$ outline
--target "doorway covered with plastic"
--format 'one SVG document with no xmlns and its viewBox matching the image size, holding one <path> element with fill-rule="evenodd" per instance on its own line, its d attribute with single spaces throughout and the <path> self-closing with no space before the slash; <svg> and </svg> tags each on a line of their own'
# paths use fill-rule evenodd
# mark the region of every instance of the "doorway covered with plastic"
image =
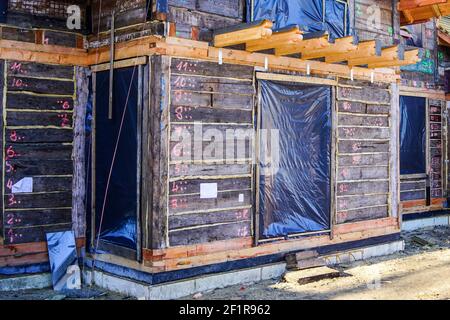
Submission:
<svg viewBox="0 0 450 320">
<path fill-rule="evenodd" d="M 110 93 L 110 70 L 104 70 L 93 73 L 93 94 L 94 98 L 93 113 L 92 179 L 91 183 L 92 187 L 91 199 L 92 203 L 91 218 L 91 247 L 93 252 L 100 253 L 108 253 L 134 260 L 139 259 L 140 243 L 140 159 L 140 144 L 142 108 L 143 65 L 117 68 L 113 70 L 113 89 Z M 111 94 L 112 92 L 112 104 L 110 104 Z"/>
<path fill-rule="evenodd" d="M 257 187 L 256 206 L 258 210 L 256 218 L 256 235 L 260 242 L 311 234 L 328 233 L 331 227 L 331 217 L 332 131 L 332 86 L 264 80 L 259 80 L 258 136 Z"/>
</svg>

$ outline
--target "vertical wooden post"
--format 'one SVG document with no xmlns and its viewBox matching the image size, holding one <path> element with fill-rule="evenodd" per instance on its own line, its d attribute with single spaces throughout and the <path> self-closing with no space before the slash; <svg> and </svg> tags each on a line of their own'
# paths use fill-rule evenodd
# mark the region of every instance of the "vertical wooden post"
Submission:
<svg viewBox="0 0 450 320">
<path fill-rule="evenodd" d="M 95 246 L 96 226 L 96 166 L 96 77 L 97 73 L 93 71 L 92 76 L 93 103 L 92 110 L 92 121 L 91 128 L 92 126 L 91 139 L 91 247 Z"/>
<path fill-rule="evenodd" d="M 334 236 L 334 231 L 336 223 L 336 216 L 337 212 L 336 208 L 337 196 L 337 164 L 336 166 L 337 161 L 338 151 L 337 153 L 338 144 L 337 123 L 338 125 L 338 107 L 336 101 L 336 93 L 337 87 L 332 85 L 331 89 L 332 93 L 331 110 L 331 119 L 332 123 L 331 136 L 331 150 L 330 154 L 331 158 L 330 183 L 331 190 L 330 213 L 330 239 L 333 240 L 335 235 Z"/>
<path fill-rule="evenodd" d="M 393 38 L 393 44 L 397 44 L 400 43 L 400 14 L 398 10 L 398 0 L 393 0 L 392 3 L 392 18 Z"/>
<path fill-rule="evenodd" d="M 85 205 L 86 190 L 85 153 L 85 129 L 86 107 L 88 100 L 89 91 L 88 84 L 88 69 L 80 67 L 76 67 L 75 70 L 76 92 L 76 97 L 74 105 L 74 152 L 73 156 L 74 162 L 73 188 L 72 209 L 72 218 L 73 228 L 76 238 L 85 237 L 86 225 L 86 219 L 85 214 L 86 210 Z"/>
<path fill-rule="evenodd" d="M 0 208 L 2 212 L 0 216 L 0 246 L 4 243 L 5 236 L 4 221 L 4 214 L 5 210 L 4 203 L 4 191 L 5 183 L 4 185 L 5 169 L 5 163 L 3 158 L 5 153 L 4 147 L 5 129 L 4 117 L 6 108 L 5 104 L 6 100 L 6 83 L 5 79 L 7 71 L 6 68 L 6 61 L 0 59 L 0 96 L 1 94 L 0 103 L 0 150 L 1 148 L 0 157 L 1 170 L 0 179 L 1 186 L 0 189 L 1 193 L 0 200 Z"/>
<path fill-rule="evenodd" d="M 137 113 L 137 117 L 136 121 L 137 125 L 137 167 L 136 186 L 137 190 L 136 223 L 136 257 L 137 261 L 142 261 L 142 237 L 141 210 L 141 164 L 142 154 L 141 150 L 142 144 L 142 124 L 143 90 L 143 65 L 137 66 L 138 70 L 138 90 Z"/>
<path fill-rule="evenodd" d="M 390 136 L 390 199 L 389 198 L 390 206 L 390 217 L 398 217 L 400 228 L 402 216 L 399 212 L 400 196 L 400 168 L 399 164 L 400 160 L 399 157 L 400 153 L 399 138 L 399 130 L 400 126 L 399 119 L 400 108 L 399 103 L 399 89 L 398 84 L 394 83 L 390 85 L 391 99 Z"/>
<path fill-rule="evenodd" d="M 256 132 L 254 152 L 255 153 L 254 160 L 255 158 L 254 168 L 255 166 L 254 182 L 255 186 L 254 199 L 254 203 L 255 203 L 253 212 L 254 216 L 254 246 L 258 246 L 260 239 L 260 192 L 260 166 L 259 168 L 260 160 L 260 150 L 261 140 L 260 136 L 261 124 L 261 87 L 257 83 L 257 95 L 256 97 L 257 103 L 255 115 L 253 118 L 256 119 Z"/>
<path fill-rule="evenodd" d="M 151 80 L 152 64 L 148 63 L 144 68 L 143 99 L 142 124 L 142 132 L 141 151 L 142 155 L 141 170 L 141 214 L 142 242 L 143 248 L 149 248 L 150 229 L 149 228 L 149 215 L 151 215 L 152 185 L 152 167 L 150 159 L 151 155 L 151 148 L 153 147 L 153 143 L 151 139 L 151 133 L 150 102 L 150 89 L 152 85 L 150 81 Z"/>
<path fill-rule="evenodd" d="M 150 91 L 151 91 L 150 117 L 152 122 L 151 127 L 151 157 L 152 172 L 151 176 L 152 186 L 152 198 L 151 217 L 148 222 L 149 224 L 150 236 L 149 241 L 151 249 L 161 249 L 169 247 L 168 234 L 168 190 L 169 134 L 170 96 L 170 56 L 152 56 L 152 68 L 153 68 Z"/>
<path fill-rule="evenodd" d="M 115 11 L 113 10 L 112 9 L 111 18 L 110 42 L 110 66 L 109 87 L 109 103 L 108 118 L 112 120 L 113 107 L 113 103 L 114 81 L 114 67 L 115 45 Z"/>
</svg>

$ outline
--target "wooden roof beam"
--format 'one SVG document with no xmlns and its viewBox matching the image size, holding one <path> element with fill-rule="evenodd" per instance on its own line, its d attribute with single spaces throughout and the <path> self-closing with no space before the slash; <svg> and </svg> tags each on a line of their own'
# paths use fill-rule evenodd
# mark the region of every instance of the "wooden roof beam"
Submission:
<svg viewBox="0 0 450 320">
<path fill-rule="evenodd" d="M 257 40 L 269 38 L 272 34 L 272 29 L 273 23 L 268 20 L 263 20 L 248 24 L 242 24 L 235 26 L 218 30 L 214 33 L 214 46 L 219 48 L 241 44 L 243 44 L 253 40 Z"/>
<path fill-rule="evenodd" d="M 410 11 L 411 10 L 405 10 L 403 11 L 402 11 L 404 19 L 406 20 L 406 23 L 410 24 L 414 23 L 415 20 L 413 16 Z"/>
<path fill-rule="evenodd" d="M 380 56 L 364 57 L 360 57 L 353 59 L 348 60 L 348 65 L 351 66 L 372 65 L 376 63 L 391 61 L 398 60 L 404 60 L 404 46 L 397 45 L 392 47 L 383 48 Z"/>
<path fill-rule="evenodd" d="M 442 13 L 438 5 L 432 5 L 432 7 L 431 7 L 435 16 L 435 17 L 439 17 L 442 16 Z"/>
<path fill-rule="evenodd" d="M 357 38 L 351 36 L 342 38 L 336 39 L 334 43 L 327 47 L 323 48 L 315 49 L 301 53 L 301 58 L 306 60 L 319 58 L 348 53 L 352 51 L 356 51 L 358 47 L 357 44 Z"/>
<path fill-rule="evenodd" d="M 261 51 L 275 48 L 286 44 L 287 43 L 295 43 L 303 40 L 303 33 L 297 25 L 281 29 L 272 33 L 272 35 L 268 38 L 261 39 L 248 41 L 246 44 L 246 51 L 253 52 Z"/>
<path fill-rule="evenodd" d="M 441 4 L 443 4 L 447 2 L 447 0 L 400 0 L 398 4 L 398 10 L 401 11 L 413 9 L 426 6 Z"/>
<path fill-rule="evenodd" d="M 381 41 L 378 39 L 374 40 L 366 41 L 359 43 L 356 50 L 354 51 L 338 54 L 331 55 L 326 57 L 325 60 L 328 63 L 333 63 L 346 61 L 363 57 L 367 57 L 368 58 L 381 55 Z"/>
<path fill-rule="evenodd" d="M 368 68 L 379 68 L 392 67 L 410 65 L 420 62 L 419 53 L 419 49 L 413 49 L 415 50 L 406 51 L 404 54 L 404 58 L 403 60 L 397 59 L 389 61 L 382 61 L 369 64 L 368 63 Z"/>
<path fill-rule="evenodd" d="M 288 55 L 306 52 L 328 47 L 332 45 L 329 42 L 329 36 L 327 32 L 319 32 L 307 33 L 303 35 L 303 40 L 298 42 L 292 43 L 287 43 L 284 45 L 275 48 L 275 55 L 279 56 Z"/>
</svg>

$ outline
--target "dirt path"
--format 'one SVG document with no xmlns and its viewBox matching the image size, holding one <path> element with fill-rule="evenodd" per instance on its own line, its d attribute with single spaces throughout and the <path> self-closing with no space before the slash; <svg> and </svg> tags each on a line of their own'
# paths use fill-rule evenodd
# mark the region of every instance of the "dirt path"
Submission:
<svg viewBox="0 0 450 320">
<path fill-rule="evenodd" d="M 280 281 L 268 281 L 246 286 L 236 286 L 218 290 L 195 297 L 201 300 L 219 299 L 234 300 L 246 299 L 253 300 L 333 299 L 450 299 L 450 228 L 440 227 L 432 229 L 427 229 L 404 234 L 403 237 L 406 243 L 406 250 L 402 253 L 339 266 L 339 269 L 349 275 L 335 279 L 324 280 L 314 283 L 301 286 L 295 283 L 284 283 Z M 418 236 L 432 244 L 423 246 L 412 240 L 414 236 Z"/>
</svg>

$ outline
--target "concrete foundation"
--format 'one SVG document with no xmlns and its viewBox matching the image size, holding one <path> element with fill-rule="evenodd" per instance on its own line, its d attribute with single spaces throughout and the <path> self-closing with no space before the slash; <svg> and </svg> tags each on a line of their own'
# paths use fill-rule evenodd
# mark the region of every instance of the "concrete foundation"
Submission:
<svg viewBox="0 0 450 320">
<path fill-rule="evenodd" d="M 446 226 L 450 225 L 450 216 L 436 216 L 438 217 L 433 217 L 417 219 L 413 220 L 403 221 L 402 226 L 402 230 L 405 231 L 412 231 L 423 228 L 439 226 Z"/>
<path fill-rule="evenodd" d="M 0 292 L 13 291 L 18 291 L 34 289 L 41 289 L 53 287 L 52 286 L 51 274 L 47 273 L 32 275 L 24 276 L 10 277 L 4 278 L 0 278 Z"/>
<path fill-rule="evenodd" d="M 280 278 L 286 271 L 286 263 L 278 263 L 228 272 L 202 276 L 185 280 L 156 285 L 150 285 L 128 279 L 122 278 L 97 270 L 93 272 L 89 270 L 84 271 L 84 281 L 90 284 L 92 280 L 97 286 L 129 296 L 144 300 L 165 300 L 181 298 L 198 293 L 205 292 L 234 285 L 255 283 L 261 281 Z M 341 263 L 347 263 L 379 256 L 389 255 L 404 250 L 404 241 L 396 241 L 390 243 L 365 247 L 338 253 L 327 255 L 324 258 L 328 265 L 333 265 Z"/>
</svg>

